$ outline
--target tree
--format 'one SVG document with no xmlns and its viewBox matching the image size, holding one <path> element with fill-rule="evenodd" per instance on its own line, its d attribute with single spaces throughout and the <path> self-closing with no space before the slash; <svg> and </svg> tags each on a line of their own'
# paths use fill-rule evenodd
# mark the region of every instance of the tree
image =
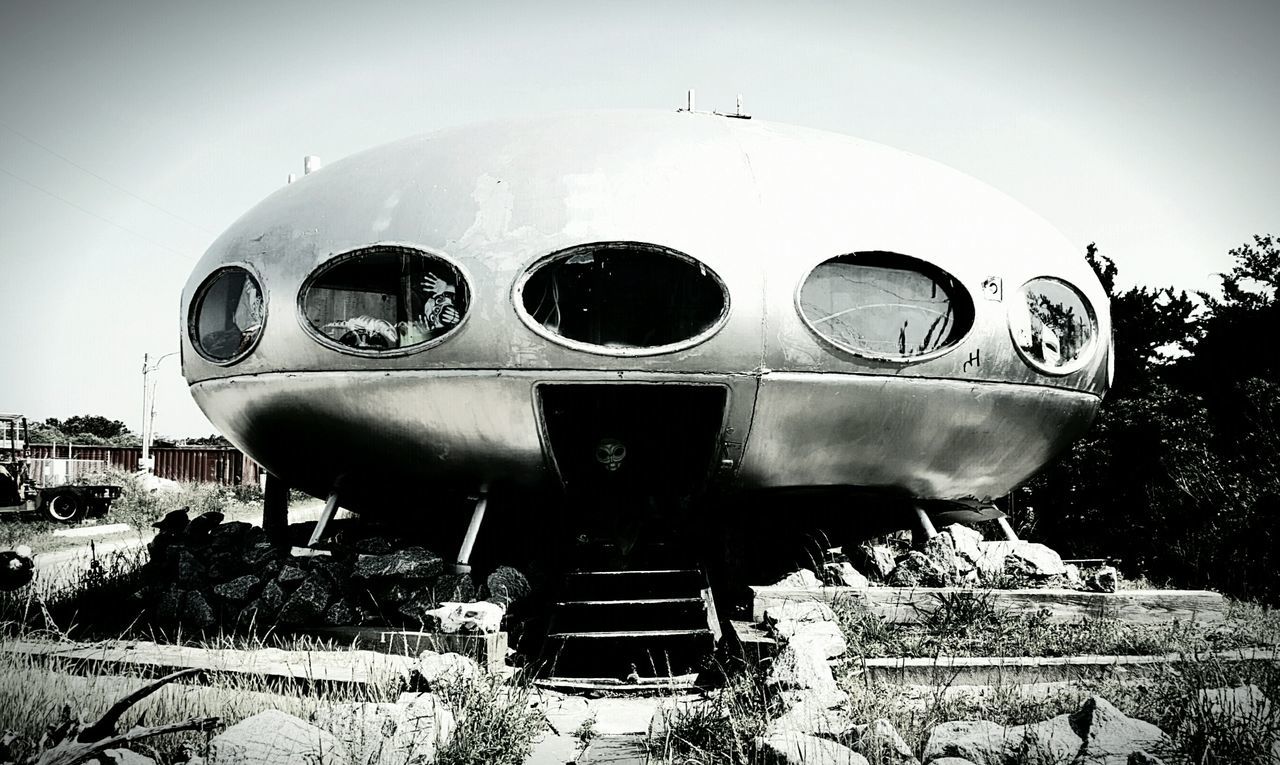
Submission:
<svg viewBox="0 0 1280 765">
<path fill-rule="evenodd" d="M 61 431 L 70 436 L 92 435 L 104 439 L 110 439 L 127 434 L 128 429 L 123 422 L 95 415 L 76 415 L 63 421 L 53 418 L 47 420 L 46 424 Z"/>
</svg>

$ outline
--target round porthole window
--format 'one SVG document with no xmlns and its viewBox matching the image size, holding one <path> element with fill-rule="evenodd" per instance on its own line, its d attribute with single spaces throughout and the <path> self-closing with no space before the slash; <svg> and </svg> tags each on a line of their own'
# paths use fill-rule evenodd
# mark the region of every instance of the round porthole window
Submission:
<svg viewBox="0 0 1280 765">
<path fill-rule="evenodd" d="M 587 351 L 613 355 L 647 355 L 670 352 L 690 347 L 710 337 L 727 319 L 729 303 L 728 292 L 716 273 L 692 258 L 669 248 L 633 242 L 614 242 L 580 246 L 554 253 L 536 264 L 517 286 L 516 301 L 522 320 L 536 332 L 560 344 Z"/>
<path fill-rule="evenodd" d="M 823 339 L 848 352 L 877 359 L 910 360 L 933 356 L 955 345 L 971 329 L 975 310 L 969 294 L 954 277 L 937 267 L 918 259 L 890 252 L 861 252 L 834 257 L 814 267 L 801 285 L 798 302 L 801 315 L 810 328 Z"/>
<path fill-rule="evenodd" d="M 300 307 L 307 326 L 323 342 L 337 349 L 362 355 L 379 355 L 409 352 L 439 343 L 462 325 L 469 309 L 469 288 L 460 269 L 444 258 L 406 247 L 378 246 L 344 254 L 321 266 L 305 284 L 300 294 Z"/>
<path fill-rule="evenodd" d="M 201 285 L 193 301 L 189 323 L 189 334 L 196 350 L 204 358 L 217 364 L 230 364 L 242 359 L 250 353 L 261 334 L 265 319 L 265 304 L 260 284 L 247 269 L 236 266 L 230 266 L 217 270 Z"/>
<path fill-rule="evenodd" d="M 1066 374 L 1080 369 L 1091 357 L 1096 345 L 1097 322 L 1090 305 L 1083 295 L 1070 284 L 1054 278 L 1042 277 L 1031 280 L 1022 286 L 1009 308 L 1009 323 L 1013 342 L 1028 363 L 1040 371 L 1050 374 Z"/>
</svg>

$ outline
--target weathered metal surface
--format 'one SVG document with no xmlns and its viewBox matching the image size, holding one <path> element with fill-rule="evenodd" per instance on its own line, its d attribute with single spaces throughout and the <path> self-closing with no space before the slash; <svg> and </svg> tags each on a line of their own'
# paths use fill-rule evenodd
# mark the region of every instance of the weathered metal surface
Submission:
<svg viewBox="0 0 1280 765">
<path fill-rule="evenodd" d="M 488 480 L 529 484 L 555 478 L 540 421 L 535 382 L 629 380 L 725 383 L 732 389 L 722 434 L 723 480 L 751 487 L 835 484 L 891 486 L 931 498 L 995 497 L 1026 478 L 1087 426 L 1105 389 L 1110 324 L 1104 292 L 1079 252 L 1048 224 L 1005 196 L 962 174 L 903 152 L 833 134 L 702 114 L 617 112 L 568 115 L 469 127 L 401 141 L 336 162 L 274 193 L 230 227 L 198 263 L 183 293 L 184 327 L 193 295 L 209 275 L 226 264 L 244 264 L 260 279 L 267 310 L 257 347 L 237 364 L 210 364 L 183 338 L 184 373 L 201 408 L 230 439 L 289 483 L 324 495 L 339 475 L 358 497 L 363 482 L 408 484 L 421 478 L 446 478 L 473 488 Z M 654 355 L 606 355 L 566 346 L 522 322 L 514 293 L 528 268 L 553 252 L 584 244 L 621 241 L 660 245 L 690 256 L 718 275 L 729 295 L 728 316 L 718 331 L 691 347 Z M 466 275 L 470 293 L 469 317 L 447 340 L 420 352 L 371 358 L 321 344 L 306 329 L 298 291 L 319 266 L 346 252 L 377 244 L 398 244 L 446 257 Z M 974 299 L 973 327 L 952 348 L 920 359 L 888 360 L 855 355 L 824 341 L 804 322 L 797 305 L 802 279 L 817 265 L 837 255 L 869 250 L 896 252 L 933 263 L 954 277 Z M 1068 374 L 1045 375 L 1025 362 L 1014 347 L 1007 315 L 1018 287 L 1038 275 L 1059 278 L 1076 286 L 1095 309 L 1097 338 L 1086 360 Z"/>
</svg>

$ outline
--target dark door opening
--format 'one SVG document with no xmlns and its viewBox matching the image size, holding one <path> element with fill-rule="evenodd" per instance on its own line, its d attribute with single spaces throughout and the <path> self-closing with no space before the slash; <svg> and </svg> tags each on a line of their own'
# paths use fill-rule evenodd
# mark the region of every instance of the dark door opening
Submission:
<svg viewBox="0 0 1280 765">
<path fill-rule="evenodd" d="M 566 488 L 571 494 L 618 494 L 671 497 L 686 496 L 700 492 L 716 461 L 727 396 L 726 388 L 713 385 L 642 384 L 542 384 L 538 389 L 549 447 Z"/>
</svg>

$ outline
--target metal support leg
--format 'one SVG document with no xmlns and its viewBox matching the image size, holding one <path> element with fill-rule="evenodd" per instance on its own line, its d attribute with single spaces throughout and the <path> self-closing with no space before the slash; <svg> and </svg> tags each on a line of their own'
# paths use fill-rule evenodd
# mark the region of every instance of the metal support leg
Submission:
<svg viewBox="0 0 1280 765">
<path fill-rule="evenodd" d="M 1008 541 L 1019 541 L 1019 538 L 1006 517 L 1003 516 L 997 519 L 998 524 Z"/>
<path fill-rule="evenodd" d="M 265 481 L 262 526 L 269 539 L 277 543 L 283 543 L 287 541 L 288 519 L 289 487 L 280 479 L 268 473 Z"/>
<path fill-rule="evenodd" d="M 927 512 L 922 505 L 916 504 L 913 507 L 917 522 L 916 528 L 913 529 L 913 543 L 917 546 L 921 546 L 930 539 L 937 536 L 938 533 L 931 520 Z"/>
<path fill-rule="evenodd" d="M 471 573 L 470 559 L 484 516 L 487 506 L 487 485 L 482 486 L 473 511 L 472 517 L 454 566 L 454 573 Z"/>
<path fill-rule="evenodd" d="M 327 526 L 332 520 L 339 506 L 338 490 L 336 486 L 327 498 L 326 503 L 320 515 L 312 535 L 308 543 L 307 547 L 314 547 L 324 536 Z"/>
</svg>

